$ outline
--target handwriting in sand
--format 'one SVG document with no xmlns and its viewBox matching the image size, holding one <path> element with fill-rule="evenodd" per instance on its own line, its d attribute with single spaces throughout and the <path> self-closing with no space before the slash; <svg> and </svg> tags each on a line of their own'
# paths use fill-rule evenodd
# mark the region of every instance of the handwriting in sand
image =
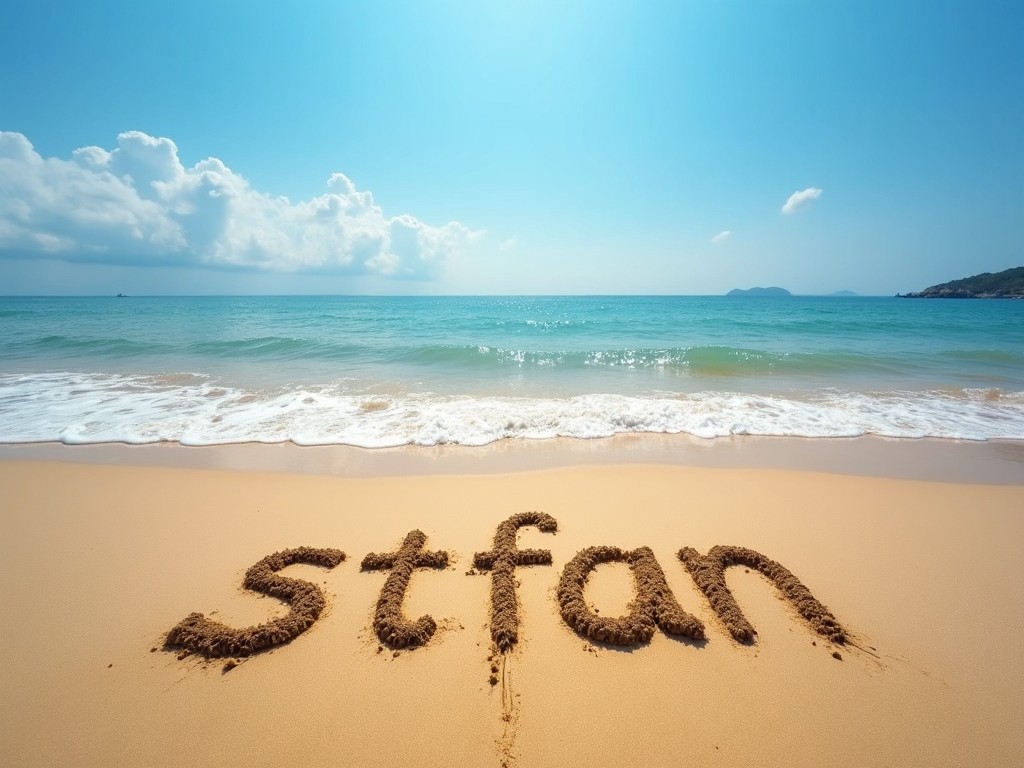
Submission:
<svg viewBox="0 0 1024 768">
<path fill-rule="evenodd" d="M 566 565 L 559 579 L 557 594 L 561 618 L 573 630 L 591 641 L 627 647 L 649 642 L 657 630 L 698 641 L 706 641 L 705 624 L 682 608 L 666 581 L 665 573 L 649 547 L 626 550 L 611 546 L 592 546 L 578 552 Z M 269 554 L 247 570 L 243 583 L 244 588 L 280 599 L 291 607 L 286 615 L 255 626 L 237 629 L 192 612 L 166 635 L 166 645 L 211 657 L 244 656 L 290 642 L 312 626 L 327 605 L 322 589 L 311 582 L 282 576 L 277 572 L 292 564 L 303 563 L 333 569 L 347 558 L 340 550 L 303 547 Z M 773 583 L 815 632 L 834 643 L 843 644 L 847 635 L 835 618 L 786 567 L 756 551 L 736 546 L 713 546 L 705 556 L 686 546 L 676 554 L 734 640 L 751 643 L 756 634 L 725 582 L 725 570 L 733 565 L 758 571 Z M 544 512 L 527 512 L 511 516 L 497 527 L 491 550 L 475 553 L 472 572 L 488 572 L 491 578 L 489 627 L 495 649 L 503 654 L 512 650 L 520 638 L 515 572 L 518 567 L 553 564 L 550 550 L 517 548 L 518 529 L 531 526 L 543 533 L 555 533 L 558 521 Z M 436 630 L 436 622 L 428 614 L 410 621 L 402 611 L 413 571 L 419 568 L 445 568 L 450 560 L 446 551 L 426 551 L 426 535 L 413 529 L 395 552 L 365 555 L 360 566 L 363 571 L 387 570 L 388 574 L 375 608 L 373 627 L 382 644 L 394 649 L 427 645 Z M 599 565 L 610 562 L 626 563 L 633 574 L 635 594 L 628 613 L 619 617 L 600 616 L 586 603 L 585 590 L 589 577 Z"/>
</svg>

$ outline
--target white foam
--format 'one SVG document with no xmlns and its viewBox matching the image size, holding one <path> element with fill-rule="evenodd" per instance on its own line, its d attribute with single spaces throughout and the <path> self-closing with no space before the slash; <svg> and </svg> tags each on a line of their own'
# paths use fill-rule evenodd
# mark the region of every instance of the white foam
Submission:
<svg viewBox="0 0 1024 768">
<path fill-rule="evenodd" d="M 70 444 L 112 442 L 141 443 L 172 441 L 188 445 L 291 441 L 301 445 L 342 444 L 367 447 L 456 443 L 475 447 L 503 439 L 596 438 L 621 433 L 685 433 L 708 439 L 733 435 L 834 437 L 870 434 L 901 438 L 1024 439 L 1024 393 L 993 390 L 858 392 L 823 390 L 795 395 L 704 392 L 687 394 L 655 393 L 645 396 L 590 394 L 557 398 L 525 397 L 478 397 L 413 393 L 368 394 L 343 381 L 322 387 L 252 391 L 225 386 L 200 375 L 146 376 L 53 373 L 25 375 L 0 375 L 0 443 L 59 441 Z"/>
</svg>

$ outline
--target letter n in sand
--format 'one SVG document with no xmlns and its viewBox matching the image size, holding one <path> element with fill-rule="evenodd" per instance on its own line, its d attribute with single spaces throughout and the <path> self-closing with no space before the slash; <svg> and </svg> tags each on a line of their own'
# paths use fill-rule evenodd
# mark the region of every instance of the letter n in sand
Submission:
<svg viewBox="0 0 1024 768">
<path fill-rule="evenodd" d="M 845 643 L 845 632 L 833 615 L 809 591 L 793 574 L 779 563 L 756 551 L 740 547 L 715 545 L 704 557 L 694 549 L 687 547 L 680 550 L 678 556 L 734 638 L 741 642 L 752 642 L 757 632 L 746 618 L 725 582 L 724 570 L 729 566 L 742 565 L 760 572 L 772 582 L 819 634 L 838 644 Z"/>
</svg>

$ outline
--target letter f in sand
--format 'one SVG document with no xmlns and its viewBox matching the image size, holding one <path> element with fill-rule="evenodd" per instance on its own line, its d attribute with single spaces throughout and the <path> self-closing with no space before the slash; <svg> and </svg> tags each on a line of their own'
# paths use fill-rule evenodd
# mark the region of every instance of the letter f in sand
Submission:
<svg viewBox="0 0 1024 768">
<path fill-rule="evenodd" d="M 518 528 L 535 525 L 542 532 L 553 533 L 557 531 L 557 521 L 551 516 L 541 512 L 527 512 L 514 515 L 500 524 L 497 529 L 492 550 L 475 554 L 474 563 L 479 570 L 491 569 L 491 636 L 498 649 L 503 653 L 508 652 L 518 641 L 518 610 L 515 586 L 515 567 L 537 564 L 552 564 L 551 551 L 538 549 L 518 550 L 517 545 Z"/>
</svg>

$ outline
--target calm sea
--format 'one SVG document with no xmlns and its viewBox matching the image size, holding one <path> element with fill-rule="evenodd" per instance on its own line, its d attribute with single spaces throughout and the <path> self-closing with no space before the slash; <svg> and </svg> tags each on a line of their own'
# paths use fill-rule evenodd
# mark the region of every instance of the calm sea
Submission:
<svg viewBox="0 0 1024 768">
<path fill-rule="evenodd" d="M 506 438 L 597 437 L 627 432 L 687 433 L 706 438 L 742 434 L 826 437 L 871 434 L 909 438 L 1024 439 L 1024 301 L 790 297 L 327 297 L 0 298 L 0 442 L 60 441 L 70 443 L 174 441 L 192 445 L 257 441 L 378 446 L 453 444 L 479 445 Z"/>
</svg>

